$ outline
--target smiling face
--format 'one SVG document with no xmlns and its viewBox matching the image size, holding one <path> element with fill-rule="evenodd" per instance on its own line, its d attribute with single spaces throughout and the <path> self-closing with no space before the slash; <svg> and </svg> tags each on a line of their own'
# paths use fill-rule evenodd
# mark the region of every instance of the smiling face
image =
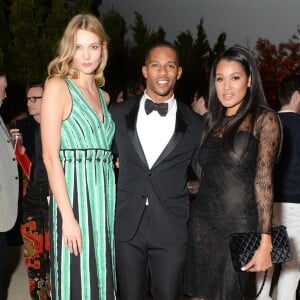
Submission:
<svg viewBox="0 0 300 300">
<path fill-rule="evenodd" d="M 176 82 L 181 76 L 183 70 L 178 65 L 178 61 L 176 52 L 172 48 L 161 46 L 163 47 L 157 47 L 152 49 L 146 62 L 145 66 L 142 67 L 142 72 L 146 80 L 146 92 L 148 96 L 156 102 L 159 103 L 163 102 L 167 100 L 173 95 Z"/>
<path fill-rule="evenodd" d="M 79 29 L 76 34 L 76 51 L 73 57 L 73 66 L 78 69 L 80 73 L 87 74 L 93 74 L 98 67 L 101 61 L 102 47 L 101 41 L 98 36 L 91 32 L 86 30 Z"/>
<path fill-rule="evenodd" d="M 241 63 L 235 61 L 231 61 L 223 59 L 218 64 L 216 68 L 215 83 L 215 87 L 218 99 L 221 103 L 226 109 L 226 115 L 230 116 L 235 115 L 241 104 L 244 100 L 245 96 L 247 92 L 247 88 L 251 86 L 251 77 L 247 75 Z"/>
</svg>

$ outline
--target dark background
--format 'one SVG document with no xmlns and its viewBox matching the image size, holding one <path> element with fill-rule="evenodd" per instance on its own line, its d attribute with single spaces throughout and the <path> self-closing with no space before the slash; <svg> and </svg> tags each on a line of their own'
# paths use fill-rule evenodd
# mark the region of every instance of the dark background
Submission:
<svg viewBox="0 0 300 300">
<path fill-rule="evenodd" d="M 163 27 L 150 25 L 145 22 L 143 15 L 135 10 L 133 21 L 129 21 L 123 17 L 122 12 L 112 8 L 108 11 L 100 0 L 37 0 L 33 1 L 17 0 L 0 0 L 0 66 L 6 69 L 8 76 L 8 98 L 4 103 L 1 109 L 1 113 L 7 123 L 17 114 L 26 110 L 25 99 L 25 88 L 28 84 L 46 81 L 48 63 L 55 57 L 58 42 L 68 21 L 75 15 L 79 13 L 93 13 L 102 21 L 110 39 L 109 48 L 109 60 L 105 71 L 106 83 L 104 87 L 110 94 L 113 102 L 117 94 L 130 81 L 143 80 L 141 73 L 145 52 L 149 45 L 155 41 L 165 39 L 167 35 Z M 209 41 L 206 32 L 204 20 L 199 12 L 199 22 L 193 29 L 184 31 L 180 29 L 173 42 L 179 48 L 183 75 L 179 81 L 175 93 L 177 98 L 188 104 L 195 90 L 207 84 L 211 65 L 214 58 L 228 46 L 227 33 L 221 30 L 214 41 Z M 276 92 L 279 81 L 289 72 L 300 72 L 300 30 L 299 30 L 284 42 L 273 44 L 268 39 L 260 38 L 254 43 L 253 52 L 257 59 L 268 101 L 273 108 L 278 108 Z"/>
</svg>

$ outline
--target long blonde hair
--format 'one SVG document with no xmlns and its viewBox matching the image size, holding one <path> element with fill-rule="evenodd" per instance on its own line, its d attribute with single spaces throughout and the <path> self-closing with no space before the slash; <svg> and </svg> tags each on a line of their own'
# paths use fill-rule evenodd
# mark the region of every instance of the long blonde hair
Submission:
<svg viewBox="0 0 300 300">
<path fill-rule="evenodd" d="M 105 84 L 104 71 L 107 63 L 108 55 L 108 37 L 102 25 L 98 19 L 94 15 L 88 14 L 80 14 L 73 17 L 67 26 L 58 47 L 57 56 L 49 63 L 48 68 L 48 78 L 56 77 L 63 78 L 69 77 L 77 79 L 79 76 L 79 72 L 72 64 L 72 60 L 76 50 L 76 42 L 75 37 L 78 30 L 81 29 L 89 31 L 93 33 L 98 36 L 101 42 L 102 48 L 102 55 L 101 62 L 98 67 L 95 71 L 95 80 L 97 85 L 102 86 Z"/>
</svg>

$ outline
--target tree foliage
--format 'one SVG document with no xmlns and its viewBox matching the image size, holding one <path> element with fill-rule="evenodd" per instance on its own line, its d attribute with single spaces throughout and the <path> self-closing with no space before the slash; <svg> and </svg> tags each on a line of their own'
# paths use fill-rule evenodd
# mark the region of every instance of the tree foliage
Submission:
<svg viewBox="0 0 300 300">
<path fill-rule="evenodd" d="M 126 80 L 125 74 L 127 73 L 121 70 L 129 70 L 128 58 L 128 48 L 126 44 L 125 37 L 127 30 L 126 23 L 123 17 L 114 9 L 102 16 L 103 25 L 109 38 L 109 57 L 108 62 L 105 73 L 106 81 L 106 88 L 112 92 L 116 93 L 121 90 Z M 110 95 L 114 98 L 116 95 Z"/>
<path fill-rule="evenodd" d="M 109 37 L 109 60 L 105 71 L 106 83 L 105 88 L 111 93 L 121 89 L 129 80 L 136 80 L 142 77 L 141 67 L 144 63 L 144 57 L 147 49 L 153 42 L 165 39 L 166 33 L 162 27 L 152 28 L 144 22 L 142 15 L 136 12 L 133 24 L 127 24 L 121 14 L 113 9 L 105 14 L 101 14 L 100 0 L 0 0 L 0 65 L 5 67 L 9 75 L 9 95 L 15 96 L 15 101 L 8 101 L 11 111 L 16 111 L 25 107 L 21 103 L 21 90 L 24 94 L 25 87 L 28 83 L 45 81 L 47 73 L 47 66 L 56 54 L 58 43 L 67 24 L 71 17 L 79 13 L 92 13 L 98 16 L 103 23 Z M 206 34 L 203 17 L 197 26 L 196 37 L 192 35 L 190 31 L 180 32 L 174 41 L 180 52 L 180 59 L 184 74 L 178 83 L 176 91 L 179 98 L 186 101 L 197 87 L 207 83 L 212 62 L 226 47 L 226 32 L 221 32 L 214 44 L 210 45 Z M 272 102 L 276 97 L 276 89 L 282 77 L 291 72 L 300 72 L 300 29 L 286 42 L 275 45 L 265 39 L 259 38 L 256 44 L 255 52 L 268 100 Z"/>
<path fill-rule="evenodd" d="M 142 15 L 137 12 L 134 12 L 135 16 L 134 24 L 130 26 L 133 33 L 133 43 L 130 48 L 129 59 L 131 61 L 130 66 L 129 72 L 129 76 L 136 77 L 141 71 L 141 67 L 144 63 L 145 54 L 149 46 L 153 43 L 157 41 L 165 39 L 165 32 L 162 27 L 159 27 L 157 31 L 155 31 L 148 26 L 144 21 Z"/>
<path fill-rule="evenodd" d="M 272 44 L 269 40 L 260 38 L 258 40 L 255 47 L 258 64 L 260 71 L 267 98 L 276 109 L 278 105 L 277 101 L 277 88 L 281 80 L 287 75 L 291 73 L 300 73 L 300 44 L 299 40 L 300 36 L 300 30 L 299 27 L 297 31 L 287 42 L 283 42 L 276 45 Z"/>
<path fill-rule="evenodd" d="M 10 22 L 11 38 L 9 46 L 9 56 L 10 58 L 9 71 L 18 70 L 14 75 L 16 81 L 21 82 L 23 81 L 28 82 L 32 80 L 37 81 L 44 77 L 39 62 L 41 58 L 40 51 L 41 44 L 40 41 L 40 35 L 43 29 L 43 19 L 46 12 L 43 11 L 44 7 L 36 5 L 35 1 L 31 0 L 14 0 L 11 7 L 11 12 L 9 20 Z"/>
<path fill-rule="evenodd" d="M 63 1 L 59 0 L 51 0 L 51 5 L 47 11 L 47 18 L 45 19 L 43 33 L 42 31 L 41 37 L 42 41 L 41 42 L 42 46 L 41 50 L 43 51 L 44 55 L 45 67 L 45 71 L 48 64 L 54 57 L 56 53 L 58 46 L 59 41 L 66 26 L 69 20 L 76 13 L 71 10 L 64 5 Z"/>
<path fill-rule="evenodd" d="M 25 90 L 25 86 L 34 82 L 43 82 L 47 74 L 47 66 L 55 54 L 57 47 L 58 41 L 67 23 L 72 16 L 78 13 L 91 11 L 90 7 L 94 4 L 95 0 L 84 1 L 80 0 L 69 1 L 55 0 L 0 0 L 0 23 L 1 27 L 0 50 L 0 64 L 3 60 L 3 65 L 8 73 L 9 81 L 9 97 L 13 97 L 11 101 L 7 101 L 6 114 L 10 118 L 21 110 L 26 109 L 23 101 Z"/>
<path fill-rule="evenodd" d="M 7 1 L 3 0 L 4 1 L 0 1 L 0 26 L 1 30 L 0 39 L 0 67 L 3 67 L 4 65 L 4 57 L 6 54 L 6 49 L 8 48 L 9 38 L 8 17 L 7 19 L 8 13 L 8 5 Z"/>
</svg>

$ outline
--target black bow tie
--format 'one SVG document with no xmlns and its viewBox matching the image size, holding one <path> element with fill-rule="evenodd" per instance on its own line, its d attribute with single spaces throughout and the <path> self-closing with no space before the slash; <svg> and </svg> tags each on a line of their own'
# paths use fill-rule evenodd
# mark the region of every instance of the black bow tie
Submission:
<svg viewBox="0 0 300 300">
<path fill-rule="evenodd" d="M 145 111 L 147 115 L 151 113 L 152 111 L 156 110 L 160 115 L 161 116 L 166 116 L 168 111 L 168 103 L 155 103 L 152 101 L 148 99 L 146 99 L 145 104 Z"/>
</svg>

